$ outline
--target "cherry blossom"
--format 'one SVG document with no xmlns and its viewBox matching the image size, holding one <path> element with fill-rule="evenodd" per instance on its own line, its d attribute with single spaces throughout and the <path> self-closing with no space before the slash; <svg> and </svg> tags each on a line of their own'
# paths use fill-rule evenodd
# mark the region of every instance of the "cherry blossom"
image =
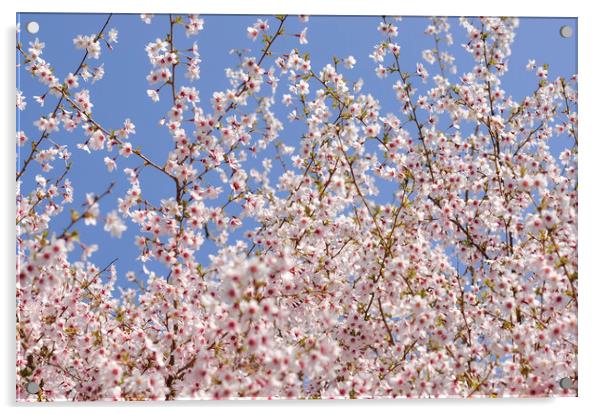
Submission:
<svg viewBox="0 0 602 415">
<path fill-rule="evenodd" d="M 211 20 L 197 15 L 141 15 L 136 25 L 152 24 L 164 34 L 145 40 L 143 66 L 148 86 L 142 90 L 161 114 L 151 121 L 117 113 L 117 122 L 105 124 L 101 103 L 93 101 L 105 72 L 104 60 L 118 52 L 128 35 L 109 28 L 113 16 L 105 16 L 97 34 L 81 34 L 73 39 L 80 65 L 59 74 L 45 58 L 43 41 L 17 42 L 20 68 L 42 91 L 36 100 L 51 112 L 19 126 L 16 136 L 19 159 L 16 175 L 17 268 L 16 273 L 17 398 L 22 401 L 161 400 L 190 399 L 346 399 L 362 398 L 575 396 L 577 392 L 578 226 L 577 156 L 578 152 L 577 76 L 556 77 L 548 64 L 512 61 L 518 18 L 424 18 L 424 34 L 432 45 L 411 62 L 403 53 L 402 19 L 372 16 L 376 46 L 318 65 L 307 37 L 307 16 L 252 17 L 239 31 L 246 44 L 233 51 L 233 66 L 225 68 L 226 86 L 206 95 L 200 85 L 208 57 L 199 53 Z M 80 188 L 70 180 L 73 149 L 82 149 L 81 157 L 99 156 L 106 167 L 102 177 L 112 181 L 102 189 Z M 130 235 L 138 269 L 124 269 L 118 257 L 108 263 L 95 264 L 104 244 L 88 236 L 93 229 L 124 241 Z M 505 76 L 511 63 L 534 85 L 525 97 L 509 93 Z M 158 139 L 170 144 L 163 155 L 149 149 L 148 139 L 136 141 L 136 124 L 151 122 Z M 356 71 L 364 62 L 372 66 L 380 86 L 372 92 Z M 565 146 L 557 157 L 550 147 L 551 139 L 564 139 Z M 24 95 L 17 89 L 16 108 L 29 112 Z M 563 389 L 557 380 L 570 377 L 576 388 Z M 147 195 L 155 182 L 163 194 L 155 199 Z M 389 94 L 396 108 L 385 108 L 382 94 Z M 26 384 L 39 384 L 39 393 L 28 394 Z M 457 60 L 450 46 L 457 45 L 465 59 Z"/>
<path fill-rule="evenodd" d="M 16 94 L 16 107 L 20 110 L 22 111 L 26 109 L 27 103 L 21 91 L 17 89 Z"/>
<path fill-rule="evenodd" d="M 105 220 L 104 230 L 110 233 L 114 237 L 120 238 L 122 234 L 127 228 L 127 227 L 118 215 L 117 212 L 113 211 L 108 214 Z"/>
</svg>

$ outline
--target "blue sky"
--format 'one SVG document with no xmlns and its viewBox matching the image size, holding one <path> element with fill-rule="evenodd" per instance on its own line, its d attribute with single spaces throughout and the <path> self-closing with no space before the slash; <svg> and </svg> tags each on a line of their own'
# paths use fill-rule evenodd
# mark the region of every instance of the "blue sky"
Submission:
<svg viewBox="0 0 602 415">
<path fill-rule="evenodd" d="M 149 87 L 146 77 L 151 67 L 144 48 L 147 43 L 165 35 L 169 29 L 169 15 L 156 15 L 151 25 L 143 24 L 138 15 L 118 14 L 113 16 L 108 28 L 115 27 L 119 32 L 118 42 L 111 52 L 104 48 L 100 60 L 89 60 L 90 65 L 104 64 L 105 78 L 94 85 L 79 84 L 91 91 L 94 119 L 107 128 L 120 128 L 127 117 L 136 124 L 136 133 L 130 140 L 153 160 L 162 165 L 172 144 L 170 136 L 158 123 L 168 109 L 168 90 L 162 90 L 162 101 L 155 105 L 145 94 Z M 278 39 L 274 46 L 275 53 L 288 52 L 294 47 L 311 54 L 312 68 L 317 71 L 336 55 L 341 58 L 352 54 L 358 62 L 353 70 L 340 69 L 349 80 L 364 79 L 364 92 L 369 92 L 380 100 L 383 114 L 390 112 L 400 115 L 390 79 L 377 79 L 374 70 L 375 64 L 368 56 L 382 37 L 376 28 L 382 17 L 376 16 L 312 16 L 306 25 L 294 17 L 288 19 L 285 27 L 288 33 L 298 33 L 307 25 L 309 44 L 300 46 L 297 38 L 290 36 Z M 549 65 L 549 78 L 577 74 L 577 20 L 573 18 L 522 18 L 517 30 L 508 72 L 503 80 L 507 96 L 522 97 L 532 92 L 537 86 L 535 75 L 526 71 L 525 66 L 529 58 Z M 174 36 L 177 48 L 184 49 L 197 40 L 201 57 L 201 78 L 193 84 L 199 90 L 203 107 L 208 109 L 212 93 L 230 87 L 224 72 L 225 67 L 236 67 L 237 57 L 228 53 L 233 48 L 251 48 L 250 55 L 259 56 L 260 41 L 252 42 L 246 35 L 246 27 L 256 22 L 257 16 L 205 15 L 205 29 L 196 36 L 187 39 L 182 28 L 177 26 Z M 79 64 L 83 53 L 73 47 L 72 39 L 79 34 L 88 35 L 98 31 L 106 19 L 106 14 L 84 14 L 22 13 L 16 17 L 21 23 L 21 40 L 25 45 L 36 37 L 46 43 L 43 58 L 50 62 L 61 80 Z M 127 186 L 122 173 L 123 168 L 139 166 L 139 160 L 118 158 L 118 171 L 108 173 L 103 162 L 104 152 L 85 153 L 74 146 L 83 140 L 83 133 L 79 130 L 73 133 L 60 132 L 53 134 L 54 141 L 71 146 L 73 168 L 69 176 L 75 188 L 73 208 L 79 208 L 87 192 L 102 193 L 111 181 L 118 181 L 112 195 L 100 202 L 102 212 L 106 214 L 116 206 L 116 199 L 125 193 Z M 120 284 L 127 286 L 124 276 L 126 271 L 141 272 L 141 264 L 135 260 L 140 251 L 133 244 L 137 229 L 131 222 L 121 239 L 111 238 L 100 222 L 96 227 L 78 226 L 82 241 L 99 244 L 100 249 L 90 258 L 101 268 L 116 258 Z M 423 33 L 429 19 L 421 17 L 405 17 L 398 24 L 402 69 L 414 70 L 423 50 L 433 47 L 433 39 Z M 49 97 L 43 109 L 31 97 L 44 94 L 45 88 L 24 71 L 17 76 L 17 85 L 27 97 L 27 110 L 17 115 L 17 130 L 23 130 L 32 140 L 40 136 L 32 122 L 53 110 L 57 98 Z M 173 183 L 151 169 L 146 169 L 141 176 L 142 195 L 156 203 L 174 194 Z M 460 48 L 467 38 L 454 17 L 450 19 L 455 44 L 448 49 L 456 58 L 459 74 L 472 68 L 472 58 Z M 276 104 L 276 114 L 286 126 L 279 139 L 288 145 L 295 145 L 304 129 L 301 123 L 290 124 L 285 117 L 291 109 Z M 560 137 L 552 139 L 551 146 L 556 154 L 572 143 Z M 33 179 L 39 171 L 36 165 L 23 178 L 25 191 L 33 187 Z M 60 233 L 69 220 L 68 210 L 53 223 L 53 229 Z M 210 243 L 199 252 L 200 262 L 205 265 L 214 247 Z M 33 36 L 24 30 L 28 21 L 38 21 L 41 30 Z M 559 36 L 559 28 L 566 24 L 573 28 L 573 37 L 566 39 Z M 277 97 L 288 92 L 285 79 L 278 88 Z M 378 199 L 385 202 L 390 201 L 393 195 L 384 190 Z M 274 32 L 278 22 L 270 16 L 270 33 Z M 278 163 L 274 163 L 273 176 L 283 173 Z M 48 177 L 58 176 L 61 172 L 58 165 Z M 165 275 L 165 267 L 149 267 Z M 259 160 L 275 153 L 271 147 Z M 435 67 L 425 64 L 431 74 L 436 73 Z M 183 72 L 178 72 L 176 80 L 184 81 Z M 257 161 L 250 160 L 247 166 L 258 165 Z"/>
</svg>

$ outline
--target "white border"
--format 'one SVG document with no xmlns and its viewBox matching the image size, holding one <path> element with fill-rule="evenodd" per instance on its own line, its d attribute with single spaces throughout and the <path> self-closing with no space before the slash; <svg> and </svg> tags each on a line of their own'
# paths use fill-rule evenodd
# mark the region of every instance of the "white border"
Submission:
<svg viewBox="0 0 602 415">
<path fill-rule="evenodd" d="M 114 3 L 110 1 L 104 2 L 79 2 L 76 7 L 71 2 L 61 1 L 26 0 L 18 3 L 18 9 L 22 12 L 46 11 L 59 12 L 84 12 L 157 13 L 225 13 L 248 14 L 303 14 L 392 15 L 445 15 L 449 16 L 464 15 L 485 15 L 506 16 L 510 15 L 531 16 L 555 16 L 574 17 L 578 15 L 579 8 L 567 8 L 567 1 L 546 1 L 543 7 L 532 2 L 511 0 L 496 2 L 489 2 L 481 0 L 467 0 L 449 1 L 441 0 L 409 1 L 381 0 L 377 1 L 355 0 L 305 0 L 301 1 L 285 0 L 257 0 L 200 1 L 194 2 L 182 0 L 169 1 L 153 0 L 146 1 L 142 4 L 131 2 Z"/>
<path fill-rule="evenodd" d="M 2 71 L 1 94 L 2 113 L 6 115 L 1 155 L 3 164 L 0 168 L 3 202 L 0 206 L 3 222 L 0 252 L 4 266 L 2 294 L 3 332 L 0 373 L 0 395 L 4 413 L 78 413 L 97 414 L 109 411 L 159 413 L 166 410 L 190 413 L 206 410 L 229 413 L 240 412 L 292 414 L 314 411 L 340 411 L 365 414 L 369 411 L 419 411 L 425 413 L 500 414 L 531 412 L 550 414 L 577 414 L 594 412 L 593 408 L 602 406 L 602 354 L 601 315 L 602 305 L 601 238 L 600 217 L 602 213 L 602 137 L 594 131 L 602 127 L 602 91 L 600 87 L 602 68 L 600 57 L 602 52 L 600 16 L 594 9 L 595 1 L 553 1 L 539 2 L 524 0 L 482 1 L 440 0 L 405 1 L 383 0 L 376 1 L 356 0 L 231 0 L 223 1 L 147 0 L 143 3 L 107 0 L 70 2 L 59 0 L 31 0 L 15 2 L 5 0 L 0 4 L 2 27 L 4 64 L 0 66 Z M 113 406 L 109 404 L 24 406 L 14 404 L 14 269 L 15 262 L 14 219 L 14 99 L 15 94 L 14 43 L 15 15 L 17 11 L 146 13 L 177 12 L 256 14 L 310 14 L 465 15 L 562 16 L 578 17 L 579 49 L 579 99 L 581 143 L 579 162 L 579 216 L 580 270 L 579 357 L 579 398 L 507 400 L 477 400 L 468 402 L 459 400 L 432 400 L 325 402 L 185 402 L 163 405 L 149 403 Z"/>
</svg>

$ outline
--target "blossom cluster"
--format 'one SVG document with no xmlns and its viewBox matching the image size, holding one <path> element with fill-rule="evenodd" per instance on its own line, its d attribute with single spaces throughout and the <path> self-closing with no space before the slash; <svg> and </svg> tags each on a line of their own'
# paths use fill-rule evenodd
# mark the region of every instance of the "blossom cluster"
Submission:
<svg viewBox="0 0 602 415">
<path fill-rule="evenodd" d="M 17 112 L 48 101 L 54 110 L 17 132 L 17 268 L 16 272 L 17 398 L 21 400 L 170 400 L 175 399 L 571 396 L 577 393 L 577 76 L 549 78 L 547 65 L 530 61 L 525 70 L 534 82 L 531 95 L 513 98 L 504 89 L 518 18 L 428 18 L 425 30 L 435 46 L 423 52 L 421 62 L 406 62 L 399 37 L 400 17 L 374 20 L 380 39 L 368 56 L 342 56 L 319 68 L 312 67 L 306 15 L 261 18 L 240 32 L 261 47 L 260 52 L 238 51 L 238 65 L 225 71 L 230 87 L 204 98 L 194 84 L 202 78 L 202 60 L 195 38 L 202 36 L 206 23 L 199 15 L 143 15 L 140 21 L 165 28 L 166 36 L 147 42 L 148 99 L 163 108 L 162 138 L 174 145 L 159 161 L 131 142 L 138 122 L 124 116 L 122 125 L 106 126 L 95 119 L 92 84 L 104 77 L 103 59 L 106 49 L 118 51 L 117 34 L 108 17 L 99 33 L 77 36 L 72 43 L 84 57 L 74 72 L 58 75 L 44 57 L 44 43 L 37 39 L 27 46 L 17 43 L 21 68 L 48 90 L 31 100 L 17 89 Z M 103 204 L 114 183 L 102 193 L 76 193 L 69 178 L 73 151 L 103 154 L 108 173 L 128 185 L 114 207 Z M 127 230 L 136 230 L 135 248 L 143 271 L 118 272 L 115 263 L 96 265 L 89 256 L 102 247 L 80 238 L 77 227 L 94 226 L 118 239 Z M 367 91 L 353 69 L 360 60 L 373 61 L 375 73 L 397 101 L 396 113 L 383 113 L 379 98 Z M 151 170 L 166 179 L 168 195 L 157 204 L 146 199 L 141 177 Z M 472 63 L 462 66 L 447 48 L 459 41 Z M 550 147 L 550 139 L 564 139 L 567 147 L 556 157 Z M 293 142 L 282 138 L 293 125 L 304 133 Z M 52 224 L 70 209 L 70 220 L 64 229 Z M 460 41 L 452 36 L 451 24 L 458 25 L 465 35 Z M 139 168 L 122 167 L 126 158 L 139 160 Z M 576 388 L 562 389 L 559 379 L 570 378 Z M 199 254 L 209 243 L 217 248 L 212 256 Z M 287 119 L 278 119 L 277 105 L 289 112 Z M 286 36 L 295 38 L 294 48 L 284 48 Z M 40 386 L 36 394 L 27 393 L 30 381 Z M 276 162 L 282 165 L 283 174 L 273 174 Z M 71 140 L 53 139 L 61 131 Z M 393 197 L 381 197 L 387 188 Z"/>
</svg>

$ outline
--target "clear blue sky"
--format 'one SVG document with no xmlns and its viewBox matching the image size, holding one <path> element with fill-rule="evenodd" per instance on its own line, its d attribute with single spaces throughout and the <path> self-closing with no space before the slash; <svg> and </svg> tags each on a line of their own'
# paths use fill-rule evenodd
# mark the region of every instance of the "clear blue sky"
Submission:
<svg viewBox="0 0 602 415">
<path fill-rule="evenodd" d="M 168 15 L 156 15 L 151 25 L 144 24 L 138 15 L 113 15 L 109 28 L 114 27 L 119 30 L 119 39 L 112 52 L 104 48 L 99 61 L 89 60 L 90 65 L 104 63 L 105 78 L 94 85 L 85 85 L 80 79 L 80 85 L 90 89 L 94 118 L 106 128 L 120 128 L 127 117 L 136 124 L 136 134 L 130 138 L 135 148 L 139 146 L 152 159 L 162 165 L 172 144 L 170 136 L 158 123 L 168 109 L 169 98 L 165 94 L 157 105 L 146 96 L 146 90 L 150 88 L 146 80 L 150 67 L 144 47 L 149 42 L 165 36 L 169 29 Z M 399 108 L 392 90 L 393 79 L 378 80 L 374 71 L 375 64 L 368 56 L 382 37 L 376 28 L 381 20 L 379 16 L 346 17 L 312 16 L 307 24 L 309 44 L 300 46 L 297 37 L 278 38 L 273 49 L 276 53 L 287 52 L 296 47 L 311 54 L 312 68 L 317 71 L 336 55 L 342 58 L 352 54 L 358 62 L 354 70 L 341 70 L 347 78 L 353 81 L 363 78 L 365 91 L 380 99 L 383 113 L 391 112 L 399 116 Z M 522 97 L 532 92 L 537 86 L 535 75 L 524 70 L 528 59 L 536 59 L 538 64 L 548 63 L 550 79 L 559 75 L 568 76 L 577 73 L 577 20 L 573 18 L 522 18 L 518 28 L 510 62 L 510 70 L 503 80 L 507 96 Z M 175 30 L 175 41 L 178 49 L 188 48 L 196 39 L 201 56 L 201 78 L 193 84 L 200 92 L 203 107 L 208 109 L 212 93 L 229 87 L 224 71 L 225 67 L 235 67 L 238 58 L 228 52 L 233 48 L 251 48 L 255 56 L 259 55 L 260 41 L 253 42 L 246 37 L 246 27 L 256 22 L 257 16 L 212 16 L 204 16 L 205 28 L 199 35 L 186 38 L 182 26 Z M 36 37 L 46 43 L 43 57 L 52 64 L 61 80 L 76 68 L 83 53 L 73 47 L 72 39 L 79 34 L 87 35 L 98 32 L 107 16 L 103 14 L 48 14 L 22 13 L 16 17 L 21 23 L 21 40 L 25 45 Z M 73 167 L 69 176 L 75 188 L 73 208 L 79 208 L 87 192 L 101 193 L 113 181 L 118 181 L 112 195 L 100 202 L 103 215 L 116 208 L 116 199 L 128 188 L 122 173 L 124 167 L 134 167 L 140 164 L 135 158 L 117 160 L 119 169 L 109 174 L 103 162 L 104 152 L 86 153 L 76 148 L 76 144 L 83 141 L 83 132 L 78 130 L 73 133 L 60 132 L 52 134 L 54 141 L 71 146 Z M 101 268 L 118 256 L 116 265 L 122 285 L 128 285 L 123 276 L 129 270 L 141 272 L 141 264 L 134 259 L 140 253 L 133 243 L 137 228 L 133 223 L 127 223 L 128 229 L 120 239 L 111 238 L 100 221 L 96 227 L 80 225 L 78 229 L 83 242 L 99 244 L 100 249 L 90 258 Z M 398 22 L 402 69 L 414 70 L 423 50 L 433 47 L 433 39 L 423 33 L 429 19 L 419 17 L 404 17 L 402 22 Z M 23 130 L 32 140 L 40 136 L 32 122 L 53 110 L 57 98 L 50 97 L 42 109 L 31 97 L 45 93 L 45 88 L 24 71 L 17 79 L 18 87 L 27 97 L 27 108 L 17 121 L 17 130 Z M 154 202 L 174 195 L 173 183 L 151 169 L 146 169 L 141 176 L 142 195 Z M 460 48 L 467 38 L 454 17 L 450 19 L 455 42 L 448 50 L 457 57 L 458 75 L 473 68 L 472 58 Z M 295 145 L 303 131 L 301 123 L 290 124 L 285 117 L 291 109 L 278 105 L 276 114 L 286 126 L 280 137 L 287 145 Z M 287 33 L 299 33 L 304 25 L 295 16 L 286 22 Z M 37 165 L 24 176 L 23 190 L 32 189 Z M 52 224 L 59 234 L 69 220 L 68 210 Z M 571 143 L 556 137 L 550 144 L 556 154 Z M 40 30 L 35 36 L 24 31 L 27 21 L 39 22 Z M 562 25 L 572 26 L 574 35 L 566 40 L 558 34 Z M 200 262 L 205 265 L 209 262 L 206 255 L 214 250 L 210 242 L 199 254 Z M 285 79 L 278 88 L 278 97 L 288 92 Z M 385 191 L 378 197 L 382 201 L 391 201 L 391 194 Z M 278 22 L 270 16 L 270 33 L 274 32 Z M 163 266 L 149 266 L 163 275 L 167 274 Z M 282 172 L 279 163 L 274 163 L 274 177 Z M 58 176 L 61 172 L 58 165 L 48 177 Z M 436 73 L 435 67 L 425 64 L 431 74 Z M 185 79 L 182 72 L 178 72 L 179 85 Z M 260 159 L 274 152 L 270 148 Z M 251 159 L 247 166 L 258 164 Z M 24 155 L 30 151 L 26 145 Z"/>
</svg>

